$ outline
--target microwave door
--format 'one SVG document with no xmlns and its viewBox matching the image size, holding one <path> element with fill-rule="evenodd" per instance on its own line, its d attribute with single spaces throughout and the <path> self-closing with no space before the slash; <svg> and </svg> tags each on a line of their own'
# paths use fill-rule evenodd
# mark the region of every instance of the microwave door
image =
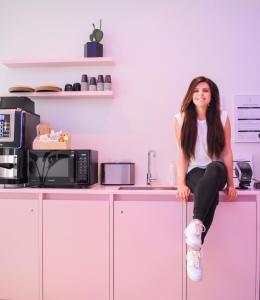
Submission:
<svg viewBox="0 0 260 300">
<path fill-rule="evenodd" d="M 71 184 L 74 183 L 74 155 L 71 155 L 71 152 L 68 153 L 60 151 L 54 152 L 56 153 L 50 152 L 49 156 L 47 157 L 45 166 L 43 174 L 43 183 L 46 185 L 50 184 L 61 185 Z"/>
<path fill-rule="evenodd" d="M 44 165 L 43 161 L 44 161 L 43 157 L 32 152 L 29 153 L 28 171 L 29 177 L 32 182 L 37 185 L 42 186 L 43 184 L 43 177 Z M 45 155 L 46 157 L 46 152 Z"/>
</svg>

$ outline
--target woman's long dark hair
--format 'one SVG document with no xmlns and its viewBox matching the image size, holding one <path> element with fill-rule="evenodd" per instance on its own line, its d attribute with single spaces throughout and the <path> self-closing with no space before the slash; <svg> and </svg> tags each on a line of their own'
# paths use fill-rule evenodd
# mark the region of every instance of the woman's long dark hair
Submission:
<svg viewBox="0 0 260 300">
<path fill-rule="evenodd" d="M 220 100 L 219 91 L 217 85 L 211 80 L 205 77 L 201 76 L 192 80 L 189 87 L 181 106 L 181 114 L 182 112 L 184 117 L 183 124 L 181 130 L 181 146 L 184 153 L 185 157 L 189 160 L 194 157 L 195 153 L 195 148 L 197 137 L 197 114 L 193 100 L 193 96 L 194 90 L 199 83 L 205 82 L 209 85 L 211 93 L 211 100 L 210 104 L 207 109 L 206 116 L 207 127 L 208 127 L 207 133 L 207 137 L 208 155 L 212 158 L 218 158 L 223 150 L 225 145 L 225 141 L 224 130 L 221 122 L 220 113 Z"/>
</svg>

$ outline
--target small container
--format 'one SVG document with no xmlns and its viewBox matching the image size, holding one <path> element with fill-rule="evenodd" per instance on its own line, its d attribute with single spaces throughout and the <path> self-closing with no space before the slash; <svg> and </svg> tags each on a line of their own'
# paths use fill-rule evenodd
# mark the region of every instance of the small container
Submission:
<svg viewBox="0 0 260 300">
<path fill-rule="evenodd" d="M 83 74 L 81 78 L 81 91 L 87 91 L 89 90 L 88 77 L 86 74 Z"/>
<path fill-rule="evenodd" d="M 65 91 L 73 91 L 73 87 L 72 84 L 65 84 L 64 92 Z"/>
<path fill-rule="evenodd" d="M 73 86 L 73 91 L 81 91 L 81 84 L 79 83 L 74 83 Z"/>
<path fill-rule="evenodd" d="M 96 91 L 97 90 L 96 79 L 95 77 L 91 77 L 90 79 L 89 86 L 89 91 Z"/>
<path fill-rule="evenodd" d="M 112 86 L 111 75 L 106 75 L 105 78 L 104 86 L 104 90 L 105 90 L 109 91 L 112 90 Z"/>
<path fill-rule="evenodd" d="M 104 185 L 134 185 L 135 183 L 135 163 L 129 162 L 120 162 L 116 163 L 112 162 L 107 162 L 105 163 L 101 163 L 101 184 Z"/>
<path fill-rule="evenodd" d="M 104 79 L 103 75 L 98 75 L 97 86 L 97 91 L 104 91 Z"/>
</svg>

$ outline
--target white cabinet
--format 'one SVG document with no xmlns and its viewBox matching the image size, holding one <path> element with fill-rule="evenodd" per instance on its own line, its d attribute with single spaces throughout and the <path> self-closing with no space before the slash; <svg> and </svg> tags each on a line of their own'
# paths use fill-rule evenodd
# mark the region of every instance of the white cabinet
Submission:
<svg viewBox="0 0 260 300">
<path fill-rule="evenodd" d="M 160 299 L 167 300 L 182 300 L 182 214 L 183 204 L 178 201 L 170 200 L 164 197 L 159 200 L 147 200 L 140 196 L 139 199 L 135 196 L 135 200 L 119 201 L 114 201 L 114 300 L 156 300 Z"/>
<path fill-rule="evenodd" d="M 79 200 L 77 196 L 72 196 L 64 200 L 43 200 L 43 300 L 70 300 L 74 299 L 81 300 L 91 299 L 100 300 L 109 300 L 109 201 L 104 199 L 91 200 L 86 196 Z"/>
<path fill-rule="evenodd" d="M 205 244 L 203 247 L 203 255 L 202 259 L 204 270 L 204 278 L 202 282 L 198 283 L 194 283 L 188 279 L 187 284 L 187 299 L 190 300 L 220 300 L 234 300 L 256 300 L 256 277 L 257 271 L 256 267 L 257 251 L 256 238 L 257 234 L 256 227 L 256 202 L 254 197 L 254 200 L 229 202 L 221 202 L 217 207 L 212 226 L 205 239 Z M 191 220 L 193 203 L 188 203 L 188 220 Z"/>
<path fill-rule="evenodd" d="M 35 300 L 40 299 L 40 254 L 39 223 L 39 212 L 38 207 L 39 203 L 38 199 L 12 199 L 1 194 L 0 205 L 0 218 L 1 222 L 0 229 L 0 299 L 23 300 Z M 20 197 L 27 197 L 23 193 Z"/>
<path fill-rule="evenodd" d="M 185 221 L 191 221 L 193 204 L 188 202 L 187 207 L 181 202 L 175 199 L 175 195 L 140 195 L 101 193 L 66 190 L 49 190 L 33 191 L 29 189 L 19 193 L 1 191 L 0 196 L 0 300 L 69 300 L 73 299 L 82 300 L 92 299 L 97 300 L 214 300 L 259 300 L 259 208 L 256 195 L 241 195 L 235 202 L 221 202 L 217 208 L 213 224 L 206 238 L 203 253 L 204 280 L 196 284 L 185 277 L 185 244 L 183 240 L 183 229 Z"/>
</svg>

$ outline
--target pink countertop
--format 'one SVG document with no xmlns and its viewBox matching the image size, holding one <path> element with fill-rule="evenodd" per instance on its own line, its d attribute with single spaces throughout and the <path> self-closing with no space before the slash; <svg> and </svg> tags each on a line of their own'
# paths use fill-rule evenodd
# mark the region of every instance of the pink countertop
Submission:
<svg viewBox="0 0 260 300">
<path fill-rule="evenodd" d="M 65 194 L 94 195 L 92 194 L 101 195 L 159 195 L 176 195 L 176 190 L 120 190 L 119 187 L 121 186 L 105 186 L 96 184 L 88 188 L 78 188 L 80 189 L 74 188 L 12 188 L 0 189 L 0 194 L 21 194 L 19 193 L 28 194 Z M 253 196 L 260 195 L 260 190 L 252 189 L 246 190 L 238 190 L 238 196 Z M 224 193 L 220 191 L 220 195 L 224 195 Z M 153 187 L 157 187 L 154 184 Z M 165 187 L 167 185 L 162 185 Z M 162 186 L 157 186 L 160 187 Z"/>
</svg>

